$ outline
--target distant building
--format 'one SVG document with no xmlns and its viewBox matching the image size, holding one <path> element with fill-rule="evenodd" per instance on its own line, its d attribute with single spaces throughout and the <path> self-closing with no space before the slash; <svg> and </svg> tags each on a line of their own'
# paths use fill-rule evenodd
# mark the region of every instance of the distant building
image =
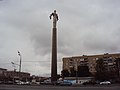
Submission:
<svg viewBox="0 0 120 90">
<path fill-rule="evenodd" d="M 0 68 L 0 81 L 3 81 L 4 79 L 7 75 L 6 71 L 7 73 L 7 69 Z"/>
<path fill-rule="evenodd" d="M 17 79 L 19 79 L 20 76 L 20 79 L 25 81 L 29 79 L 30 77 L 30 73 L 25 72 L 21 72 L 11 71 L 7 71 L 7 77 Z"/>
<path fill-rule="evenodd" d="M 100 58 L 102 58 L 104 61 L 105 66 L 106 70 L 113 70 L 118 67 L 120 71 L 120 55 L 120 54 L 111 54 L 105 53 L 107 54 L 99 55 L 92 55 L 86 56 L 88 55 L 78 56 L 69 57 L 65 57 L 61 60 L 63 60 L 63 70 L 67 70 L 70 71 L 70 69 L 74 67 L 74 68 L 77 72 L 78 66 L 88 66 L 89 68 L 89 72 L 93 74 L 93 76 L 96 72 L 96 61 Z M 116 63 L 118 62 L 119 60 L 119 63 Z M 117 59 L 117 62 L 116 61 Z"/>
<path fill-rule="evenodd" d="M 7 69 L 0 68 L 0 76 L 6 76 Z"/>
<path fill-rule="evenodd" d="M 22 72 L 12 71 L 7 71 L 7 69 L 0 68 L 0 81 L 4 81 L 17 80 L 18 79 L 19 81 L 19 76 L 21 80 L 25 81 L 29 79 L 30 77 L 30 73 L 26 72 Z"/>
</svg>

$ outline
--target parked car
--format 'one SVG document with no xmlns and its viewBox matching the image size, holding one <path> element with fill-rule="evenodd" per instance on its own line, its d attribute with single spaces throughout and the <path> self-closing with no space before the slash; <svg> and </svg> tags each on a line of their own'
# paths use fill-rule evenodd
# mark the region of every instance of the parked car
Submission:
<svg viewBox="0 0 120 90">
<path fill-rule="evenodd" d="M 30 82 L 28 81 L 23 84 L 27 85 L 30 85 Z"/>
<path fill-rule="evenodd" d="M 52 85 L 52 83 L 50 82 L 40 82 L 41 85 Z"/>
<path fill-rule="evenodd" d="M 0 84 L 4 84 L 4 81 L 0 81 Z"/>
<path fill-rule="evenodd" d="M 25 83 L 23 81 L 20 81 L 15 84 L 22 85 Z"/>
<path fill-rule="evenodd" d="M 13 84 L 13 81 L 6 81 L 5 84 Z"/>
<path fill-rule="evenodd" d="M 83 85 L 95 85 L 97 83 L 94 81 L 87 81 L 89 82 L 84 82 Z"/>
<path fill-rule="evenodd" d="M 100 85 L 110 85 L 112 83 L 109 81 L 103 81 L 105 82 L 100 82 Z"/>
<path fill-rule="evenodd" d="M 71 86 L 73 84 L 71 82 L 64 81 L 58 85 L 62 86 Z"/>
</svg>

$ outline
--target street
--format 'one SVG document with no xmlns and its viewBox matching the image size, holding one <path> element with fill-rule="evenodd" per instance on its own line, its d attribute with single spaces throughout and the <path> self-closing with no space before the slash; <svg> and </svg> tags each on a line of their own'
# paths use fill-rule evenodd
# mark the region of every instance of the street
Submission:
<svg viewBox="0 0 120 90">
<path fill-rule="evenodd" d="M 72 86 L 37 86 L 23 85 L 0 85 L 0 90 L 103 90 L 101 89 L 106 90 L 120 90 L 120 85 L 114 85 L 110 86 L 112 85 L 107 86 L 109 85 L 105 86 L 107 85 L 99 86 L 80 86 L 82 87 L 78 86 L 80 87 L 76 86 L 78 87 Z"/>
</svg>

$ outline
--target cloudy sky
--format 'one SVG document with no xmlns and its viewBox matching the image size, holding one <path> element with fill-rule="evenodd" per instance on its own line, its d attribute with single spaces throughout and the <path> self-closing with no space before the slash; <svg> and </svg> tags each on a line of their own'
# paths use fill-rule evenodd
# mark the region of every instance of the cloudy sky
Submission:
<svg viewBox="0 0 120 90">
<path fill-rule="evenodd" d="M 52 20 L 49 19 L 49 15 L 53 12 L 54 9 L 56 9 L 59 17 L 59 20 L 57 24 L 58 36 L 58 72 L 59 74 L 62 68 L 62 57 L 74 56 L 83 55 L 90 55 L 108 53 L 119 53 L 120 49 L 120 0 L 0 0 L 0 68 L 5 68 L 9 70 L 13 70 L 14 68 L 11 63 L 12 62 L 19 64 L 19 56 L 17 52 L 18 50 L 21 52 L 22 58 L 22 71 L 26 72 L 30 72 L 31 74 L 40 75 L 40 76 L 45 75 L 50 75 L 51 65 L 51 44 L 52 24 Z M 18 71 L 18 67 L 16 64 L 15 67 Z"/>
</svg>

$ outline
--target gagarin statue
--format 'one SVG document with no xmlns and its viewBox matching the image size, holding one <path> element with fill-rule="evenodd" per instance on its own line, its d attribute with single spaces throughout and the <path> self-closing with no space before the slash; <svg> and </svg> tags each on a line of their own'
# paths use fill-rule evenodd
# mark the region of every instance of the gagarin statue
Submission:
<svg viewBox="0 0 120 90">
<path fill-rule="evenodd" d="M 53 15 L 53 28 L 56 28 L 56 24 L 58 20 L 58 16 L 56 12 L 56 10 L 53 10 L 55 11 L 51 14 L 50 15 L 50 20 Z"/>
</svg>

